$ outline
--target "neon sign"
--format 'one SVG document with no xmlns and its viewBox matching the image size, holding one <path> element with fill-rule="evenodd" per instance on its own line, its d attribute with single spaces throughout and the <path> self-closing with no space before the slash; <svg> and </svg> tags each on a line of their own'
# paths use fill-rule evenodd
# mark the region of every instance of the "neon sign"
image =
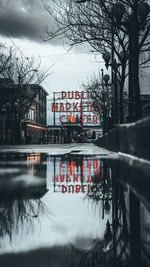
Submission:
<svg viewBox="0 0 150 267">
<path fill-rule="evenodd" d="M 62 90 L 60 100 L 63 102 L 57 102 L 56 104 L 55 100 L 52 104 L 52 112 L 59 113 L 69 113 L 69 115 L 61 115 L 59 118 L 60 123 L 62 123 L 66 121 L 69 122 L 73 123 L 78 121 L 79 120 L 83 123 L 89 124 L 92 123 L 97 124 L 98 122 L 98 117 L 100 112 L 101 114 L 101 108 L 100 104 L 97 108 L 98 108 L 99 112 L 97 112 L 96 113 L 91 100 L 95 98 L 96 96 L 96 92 L 92 92 L 88 91 L 87 92 L 81 91 L 83 92 L 73 91 L 67 91 L 69 92 L 63 91 Z M 72 115 L 75 113 L 80 113 L 80 115 L 75 115 L 77 116 Z M 70 100 L 74 100 L 77 102 L 70 102 Z M 94 114 L 87 114 L 85 113 L 90 113 L 91 112 Z"/>
</svg>

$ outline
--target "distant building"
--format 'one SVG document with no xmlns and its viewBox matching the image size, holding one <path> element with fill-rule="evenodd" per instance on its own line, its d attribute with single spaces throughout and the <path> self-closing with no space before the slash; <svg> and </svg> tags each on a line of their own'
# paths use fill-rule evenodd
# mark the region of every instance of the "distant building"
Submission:
<svg viewBox="0 0 150 267">
<path fill-rule="evenodd" d="M 150 116 L 150 94 L 142 94 L 141 97 L 142 107 L 142 111 L 143 117 Z"/>
<path fill-rule="evenodd" d="M 140 78 L 140 87 L 141 95 L 142 109 L 143 117 L 145 117 L 149 115 L 150 117 L 150 78 L 149 71 L 150 71 L 149 67 L 142 70 L 142 76 Z"/>
<path fill-rule="evenodd" d="M 46 99 L 48 94 L 43 87 L 35 84 L 27 85 L 29 84 L 14 84 L 13 80 L 9 79 L 0 79 L 0 144 L 16 144 L 18 140 L 23 144 L 30 143 L 41 143 L 46 142 L 46 132 L 47 110 L 47 103 Z"/>
<path fill-rule="evenodd" d="M 141 84 L 141 91 L 140 98 L 142 106 L 142 114 L 143 118 L 147 116 L 150 116 L 150 83 L 149 86 L 149 93 L 148 90 L 145 90 L 144 92 L 144 84 L 145 83 Z M 128 110 L 128 97 L 127 92 L 125 92 L 123 100 L 124 102 L 124 122 L 127 122 Z"/>
<path fill-rule="evenodd" d="M 47 142 L 50 143 L 64 143 L 64 138 L 62 133 L 62 129 L 61 125 L 56 126 L 50 125 L 47 127 Z"/>
<path fill-rule="evenodd" d="M 46 90 L 41 86 L 37 85 L 31 85 L 32 90 L 33 90 L 38 87 L 37 94 L 37 95 L 30 108 L 28 112 L 25 117 L 24 121 L 22 123 L 22 143 L 46 143 L 47 127 L 46 129 L 47 121 L 47 98 L 48 94 Z"/>
</svg>

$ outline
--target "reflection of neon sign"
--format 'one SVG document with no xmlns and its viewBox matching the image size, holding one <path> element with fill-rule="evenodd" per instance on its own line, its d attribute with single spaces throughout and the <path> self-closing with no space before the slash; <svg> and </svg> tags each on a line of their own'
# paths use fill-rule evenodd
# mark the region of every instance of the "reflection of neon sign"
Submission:
<svg viewBox="0 0 150 267">
<path fill-rule="evenodd" d="M 41 162 L 41 154 L 39 153 L 29 153 L 31 154 L 27 155 L 27 166 L 28 172 L 34 175 L 38 174 L 37 173 L 37 169 L 33 167 L 34 165 L 42 163 Z"/>
<path fill-rule="evenodd" d="M 101 160 L 95 160 L 87 159 L 89 160 L 73 161 L 61 161 L 59 164 L 59 173 L 56 174 L 53 178 L 53 182 L 61 188 L 61 192 L 64 193 L 68 192 L 69 193 L 77 193 L 81 192 L 85 193 L 90 191 L 90 183 L 94 180 L 95 176 L 97 177 L 99 181 L 101 181 L 102 175 L 101 167 L 100 164 Z"/>
<path fill-rule="evenodd" d="M 41 154 L 39 153 L 29 153 L 31 154 L 27 155 L 27 161 L 31 161 L 36 163 L 40 163 L 41 159 Z"/>
</svg>

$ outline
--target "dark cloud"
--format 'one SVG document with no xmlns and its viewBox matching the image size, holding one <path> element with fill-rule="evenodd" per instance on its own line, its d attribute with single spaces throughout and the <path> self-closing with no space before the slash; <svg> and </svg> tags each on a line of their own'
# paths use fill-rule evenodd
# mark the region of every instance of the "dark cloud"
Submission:
<svg viewBox="0 0 150 267">
<path fill-rule="evenodd" d="M 41 0 L 0 0 L 0 35 L 6 37 L 26 39 L 40 43 L 43 43 L 43 41 L 46 36 L 45 30 L 45 26 L 48 26 L 49 30 L 56 26 L 55 25 L 54 22 L 46 10 Z M 55 45 L 62 46 L 67 49 L 69 42 L 65 37 L 62 39 L 56 38 L 52 40 L 45 43 Z M 78 51 L 87 51 L 90 47 L 86 44 L 80 45 L 74 47 L 73 50 Z M 51 0 L 43 0 L 45 4 L 51 3 Z M 63 2 L 66 0 L 60 0 Z"/>
<path fill-rule="evenodd" d="M 52 22 L 48 13 L 45 9 L 43 5 L 41 0 L 1 0 L 0 3 L 0 34 L 4 36 L 7 36 L 19 38 L 25 38 L 38 42 L 43 42 L 44 35 L 44 29 L 47 24 L 49 27 L 53 27 Z M 60 44 L 60 40 L 55 40 L 51 43 L 56 44 Z M 49 2 L 49 0 L 46 1 Z"/>
</svg>

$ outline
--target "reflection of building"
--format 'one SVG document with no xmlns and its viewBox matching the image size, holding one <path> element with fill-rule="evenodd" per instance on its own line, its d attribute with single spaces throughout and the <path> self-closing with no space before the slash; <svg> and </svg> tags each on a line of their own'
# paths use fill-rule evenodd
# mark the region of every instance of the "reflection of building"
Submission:
<svg viewBox="0 0 150 267">
<path fill-rule="evenodd" d="M 39 199 L 47 193 L 47 179 L 46 181 L 47 173 L 47 164 L 43 164 L 46 159 L 46 154 L 34 153 L 27 154 L 17 153 L 6 153 L 4 159 L 2 154 L 1 162 L 3 162 L 3 166 L 6 167 L 7 171 L 1 172 L 0 175 L 0 200 L 7 200 L 9 201 L 13 199 Z M 17 164 L 12 163 L 10 159 L 14 155 Z M 30 176 L 33 179 L 29 179 Z M 7 156 L 7 161 L 5 160 Z M 20 163 L 18 166 L 18 161 Z M 25 164 L 20 164 L 23 162 Z"/>
<path fill-rule="evenodd" d="M 142 105 L 142 109 L 143 117 L 145 117 L 149 115 L 150 115 L 150 80 L 149 69 L 148 67 L 143 69 L 142 70 L 142 75 L 141 75 L 139 80 L 140 80 L 141 99 Z"/>
<path fill-rule="evenodd" d="M 29 153 L 31 154 L 27 154 L 27 172 L 31 175 L 42 178 L 46 178 L 47 165 L 42 163 L 45 161 L 46 161 L 46 154 L 38 153 Z"/>
<path fill-rule="evenodd" d="M 44 88 L 38 85 L 14 84 L 14 81 L 10 79 L 0 79 L 0 100 L 1 98 L 0 105 L 0 144 L 15 144 L 19 135 L 18 134 L 21 130 L 21 135 L 22 143 L 42 143 L 46 141 L 46 116 L 47 118 L 46 109 L 46 98 L 48 94 L 44 89 Z"/>
</svg>

